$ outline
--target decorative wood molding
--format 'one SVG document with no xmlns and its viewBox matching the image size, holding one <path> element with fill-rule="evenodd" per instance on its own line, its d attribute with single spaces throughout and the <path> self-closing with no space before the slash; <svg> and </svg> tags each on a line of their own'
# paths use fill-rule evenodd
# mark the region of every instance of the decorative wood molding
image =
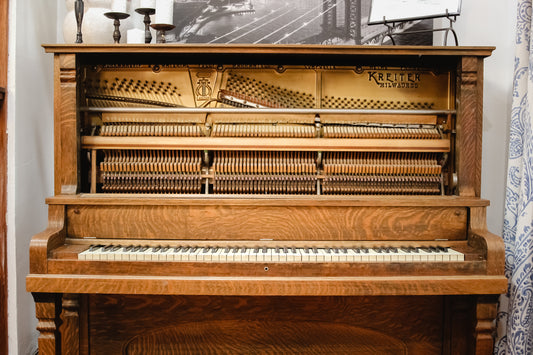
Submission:
<svg viewBox="0 0 533 355">
<path fill-rule="evenodd" d="M 78 153 L 79 139 L 77 117 L 77 109 L 76 56 L 72 54 L 55 56 L 55 82 L 54 87 L 55 137 L 61 137 L 55 140 L 55 194 L 75 194 L 78 190 Z"/>
<path fill-rule="evenodd" d="M 495 328 L 495 324 L 494 320 L 497 314 L 497 296 L 493 295 L 488 296 L 479 296 L 476 308 L 476 317 L 477 321 L 475 327 L 475 354 L 479 355 L 492 353 L 494 342 Z"/>
<path fill-rule="evenodd" d="M 60 309 L 59 297 L 55 294 L 49 294 L 33 293 L 36 311 L 36 316 L 38 320 L 37 329 L 39 331 L 38 346 L 40 355 L 53 355 L 61 353 L 61 343 L 58 326 L 60 321 L 59 319 Z"/>
<path fill-rule="evenodd" d="M 70 354 L 75 355 L 80 353 L 80 319 L 79 315 L 80 307 L 80 302 L 79 295 L 75 294 L 63 294 L 61 319 L 62 323 L 60 327 L 61 338 L 63 347 L 62 352 L 65 354 Z"/>
<path fill-rule="evenodd" d="M 457 110 L 457 137 L 458 145 L 463 148 L 457 152 L 457 161 L 458 183 L 459 195 L 464 196 L 475 196 L 479 197 L 481 193 L 481 172 L 482 116 L 483 62 L 479 57 L 464 57 L 461 61 L 458 78 L 458 86 L 457 101 L 459 102 Z"/>
</svg>

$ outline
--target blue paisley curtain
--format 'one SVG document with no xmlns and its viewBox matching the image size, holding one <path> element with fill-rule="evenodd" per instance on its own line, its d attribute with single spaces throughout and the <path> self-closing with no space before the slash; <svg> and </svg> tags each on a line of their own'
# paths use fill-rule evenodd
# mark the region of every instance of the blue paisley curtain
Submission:
<svg viewBox="0 0 533 355">
<path fill-rule="evenodd" d="M 533 92 L 533 44 L 531 40 L 532 28 L 532 0 L 518 0 L 517 26 L 512 110 L 509 143 L 509 151 L 503 236 L 506 247 L 506 275 L 509 281 L 508 292 L 501 297 L 498 315 L 498 334 L 494 354 L 533 354 L 533 197 L 533 139 L 532 134 Z"/>
</svg>

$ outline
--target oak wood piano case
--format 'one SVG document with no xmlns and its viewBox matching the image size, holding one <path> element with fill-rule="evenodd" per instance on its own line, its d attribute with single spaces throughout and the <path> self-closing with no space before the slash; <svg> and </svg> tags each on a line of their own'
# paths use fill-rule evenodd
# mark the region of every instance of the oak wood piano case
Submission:
<svg viewBox="0 0 533 355">
<path fill-rule="evenodd" d="M 492 326 L 498 294 L 505 292 L 504 251 L 501 239 L 486 230 L 485 210 L 489 202 L 480 198 L 481 166 L 483 60 L 494 48 L 485 47 L 386 47 L 271 45 L 101 45 L 47 45 L 44 50 L 54 54 L 55 89 L 55 189 L 49 200 L 49 228 L 32 238 L 27 289 L 35 296 L 41 354 L 70 353 L 273 353 L 362 353 L 489 354 L 492 350 Z"/>
</svg>

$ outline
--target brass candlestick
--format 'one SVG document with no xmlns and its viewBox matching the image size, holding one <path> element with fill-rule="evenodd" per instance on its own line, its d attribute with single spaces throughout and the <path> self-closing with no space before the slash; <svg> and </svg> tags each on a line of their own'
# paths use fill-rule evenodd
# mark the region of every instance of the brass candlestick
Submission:
<svg viewBox="0 0 533 355">
<path fill-rule="evenodd" d="M 156 42 L 157 43 L 166 43 L 166 37 L 165 39 L 166 32 L 175 28 L 175 26 L 170 24 L 151 24 L 150 26 L 153 28 L 157 31 Z"/>
<path fill-rule="evenodd" d="M 150 15 L 156 14 L 155 13 L 155 9 L 153 8 L 139 8 L 135 9 L 135 11 L 140 14 L 144 15 L 145 33 L 145 43 L 147 44 L 151 43 L 152 37 L 150 30 L 150 22 L 151 24 Z"/>
<path fill-rule="evenodd" d="M 82 24 L 84 13 L 84 4 L 83 0 L 76 0 L 74 4 L 75 6 L 75 16 L 77 24 L 77 34 L 75 43 L 83 43 L 82 36 Z"/>
<path fill-rule="evenodd" d="M 121 34 L 120 31 L 120 20 L 127 19 L 130 15 L 126 13 L 118 12 L 107 12 L 103 14 L 109 18 L 114 20 L 114 30 L 113 35 L 114 43 L 116 44 L 120 43 Z"/>
</svg>

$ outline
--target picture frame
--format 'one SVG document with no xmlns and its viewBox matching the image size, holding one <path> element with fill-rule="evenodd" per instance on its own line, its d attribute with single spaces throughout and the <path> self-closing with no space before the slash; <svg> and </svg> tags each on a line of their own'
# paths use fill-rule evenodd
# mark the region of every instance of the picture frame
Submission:
<svg viewBox="0 0 533 355">
<path fill-rule="evenodd" d="M 461 9 L 461 0 L 372 0 L 368 24 L 370 25 L 409 21 L 423 19 L 428 19 L 442 17 L 459 16 Z"/>
</svg>

